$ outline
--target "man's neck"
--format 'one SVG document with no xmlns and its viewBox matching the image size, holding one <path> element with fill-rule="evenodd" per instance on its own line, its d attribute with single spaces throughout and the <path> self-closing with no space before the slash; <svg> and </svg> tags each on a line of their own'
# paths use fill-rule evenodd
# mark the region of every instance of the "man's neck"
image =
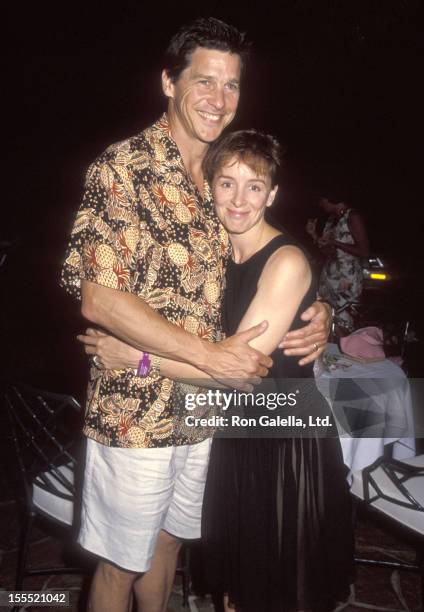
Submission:
<svg viewBox="0 0 424 612">
<path fill-rule="evenodd" d="M 196 185 L 203 196 L 203 188 L 204 180 L 202 168 L 202 163 L 208 147 L 208 145 L 194 138 L 188 136 L 180 122 L 174 118 L 172 112 L 168 112 L 168 119 L 172 136 L 176 143 L 182 158 L 183 162 L 188 174 Z"/>
</svg>

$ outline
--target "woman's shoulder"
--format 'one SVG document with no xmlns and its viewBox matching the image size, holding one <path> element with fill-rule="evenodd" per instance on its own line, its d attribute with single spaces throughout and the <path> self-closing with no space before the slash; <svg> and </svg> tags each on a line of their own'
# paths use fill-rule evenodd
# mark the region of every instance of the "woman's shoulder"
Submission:
<svg viewBox="0 0 424 612">
<path fill-rule="evenodd" d="M 275 229 L 279 230 L 277 235 L 274 236 L 266 246 L 264 249 L 268 251 L 268 255 L 283 247 L 295 247 L 302 253 L 303 253 L 306 259 L 311 259 L 307 249 L 305 248 L 304 244 L 292 235 L 284 228 L 281 226 Z"/>
<path fill-rule="evenodd" d="M 311 268 L 304 252 L 297 244 L 283 244 L 272 253 L 268 259 L 262 271 L 260 282 L 264 282 L 271 280 L 276 286 L 280 285 L 287 285 L 287 283 L 301 283 L 309 286 L 311 279 Z"/>
<path fill-rule="evenodd" d="M 364 222 L 363 217 L 360 211 L 354 208 L 350 208 L 347 212 L 346 217 L 346 219 L 349 225 L 363 224 Z"/>
<path fill-rule="evenodd" d="M 295 270 L 299 269 L 301 271 L 309 268 L 308 259 L 304 250 L 298 245 L 294 243 L 290 243 L 288 244 L 283 244 L 272 253 L 269 258 L 266 265 L 281 268 L 289 268 Z"/>
<path fill-rule="evenodd" d="M 310 258 L 308 252 L 301 243 L 288 232 L 282 228 L 279 228 L 279 233 L 273 237 L 265 248 L 268 252 L 268 259 L 267 263 L 272 263 L 276 265 L 287 265 L 291 263 L 294 265 L 307 263 Z"/>
</svg>

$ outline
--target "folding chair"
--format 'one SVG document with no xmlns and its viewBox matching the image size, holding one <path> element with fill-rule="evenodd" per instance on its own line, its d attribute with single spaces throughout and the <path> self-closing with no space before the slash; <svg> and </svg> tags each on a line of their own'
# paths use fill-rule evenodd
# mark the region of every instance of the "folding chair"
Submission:
<svg viewBox="0 0 424 612">
<path fill-rule="evenodd" d="M 409 541 L 416 553 L 416 563 L 379 559 L 375 560 L 359 557 L 354 560 L 362 564 L 420 573 L 421 583 L 421 607 L 424 601 L 424 454 L 415 457 L 401 461 L 385 457 L 381 457 L 371 465 L 360 471 L 354 472 L 351 493 L 371 515 L 377 516 L 382 519 L 385 526 L 394 530 L 400 535 Z"/>
<path fill-rule="evenodd" d="M 21 590 L 25 576 L 77 573 L 82 572 L 81 568 L 62 566 L 33 568 L 28 565 L 28 555 L 31 530 L 36 518 L 41 517 L 57 525 L 68 528 L 72 525 L 75 499 L 75 479 L 77 460 L 75 453 L 79 446 L 81 410 L 77 401 L 72 397 L 39 390 L 21 384 L 10 386 L 5 393 L 4 397 L 10 423 L 23 490 L 25 515 L 20 544 L 15 590 Z"/>
</svg>

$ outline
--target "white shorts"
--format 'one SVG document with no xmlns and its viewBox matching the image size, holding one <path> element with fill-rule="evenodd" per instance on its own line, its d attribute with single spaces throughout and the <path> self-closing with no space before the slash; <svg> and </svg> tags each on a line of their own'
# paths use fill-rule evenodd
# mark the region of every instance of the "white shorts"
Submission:
<svg viewBox="0 0 424 612">
<path fill-rule="evenodd" d="M 88 439 L 82 503 L 81 526 L 78 540 L 83 548 L 127 570 L 140 573 L 147 571 L 150 567 L 158 535 L 162 529 L 181 539 L 200 538 L 201 511 L 211 443 L 211 438 L 197 444 L 166 448 L 132 449 L 109 447 Z"/>
</svg>

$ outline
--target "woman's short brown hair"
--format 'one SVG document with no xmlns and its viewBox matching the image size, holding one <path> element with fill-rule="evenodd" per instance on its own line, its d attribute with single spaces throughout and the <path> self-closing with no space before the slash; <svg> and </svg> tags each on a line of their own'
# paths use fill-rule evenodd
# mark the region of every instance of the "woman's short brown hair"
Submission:
<svg viewBox="0 0 424 612">
<path fill-rule="evenodd" d="M 245 164 L 260 176 L 270 176 L 272 185 L 275 185 L 277 172 L 281 165 L 281 148 L 278 142 L 273 136 L 252 129 L 231 132 L 224 135 L 210 145 L 203 162 L 203 170 L 206 178 L 211 183 L 216 173 L 232 159 L 235 158 Z"/>
</svg>

